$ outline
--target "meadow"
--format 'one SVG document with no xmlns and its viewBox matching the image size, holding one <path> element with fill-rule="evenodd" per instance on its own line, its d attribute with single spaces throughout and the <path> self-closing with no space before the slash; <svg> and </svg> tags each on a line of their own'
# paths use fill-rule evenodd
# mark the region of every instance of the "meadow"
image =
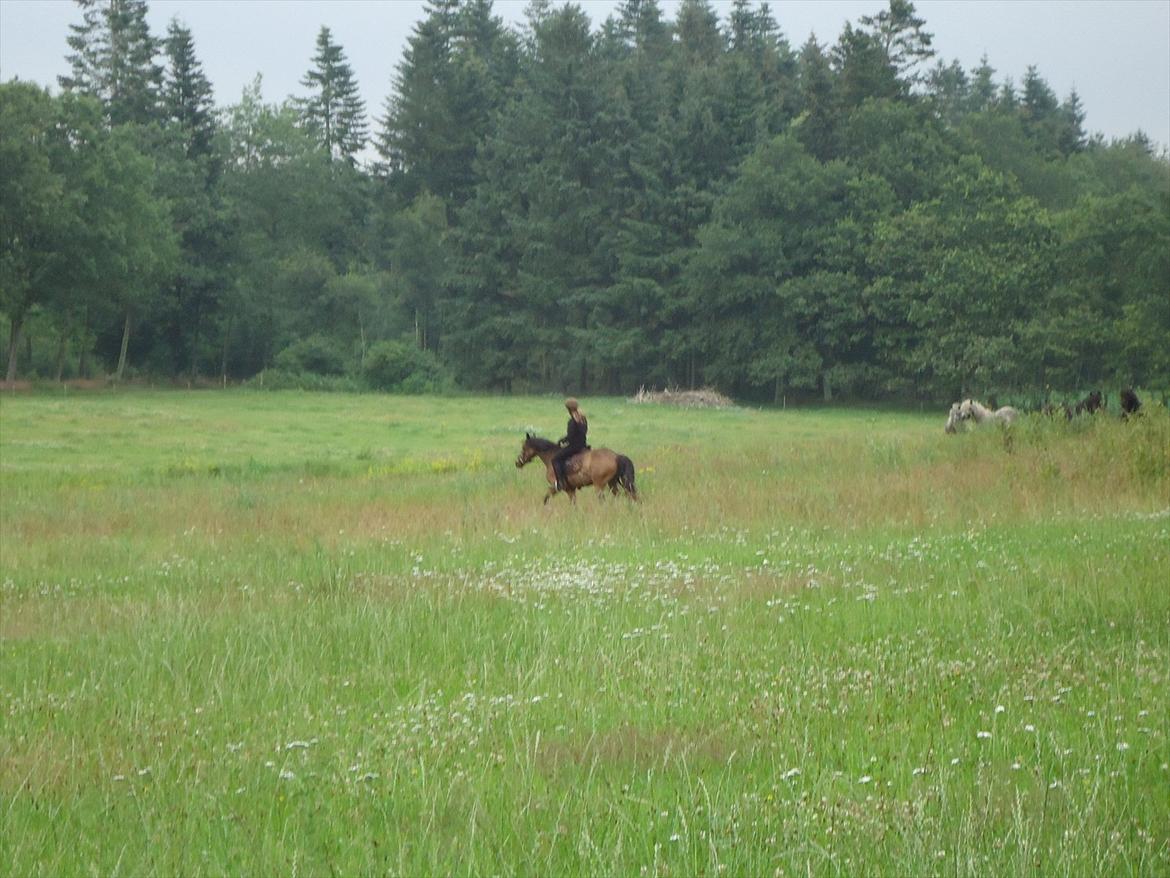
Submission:
<svg viewBox="0 0 1170 878">
<path fill-rule="evenodd" d="M 0 401 L 0 859 L 14 875 L 941 875 L 1168 875 L 1170 859 L 1170 413 L 1157 405 L 1131 424 L 1104 416 L 944 435 L 945 411 L 858 409 L 684 410 L 585 398 L 592 440 L 633 457 L 641 499 L 542 503 L 543 473 L 513 465 L 526 429 L 557 439 L 566 421 L 558 398 L 431 398 L 302 393 L 125 391 L 113 393 L 5 395 Z"/>
</svg>

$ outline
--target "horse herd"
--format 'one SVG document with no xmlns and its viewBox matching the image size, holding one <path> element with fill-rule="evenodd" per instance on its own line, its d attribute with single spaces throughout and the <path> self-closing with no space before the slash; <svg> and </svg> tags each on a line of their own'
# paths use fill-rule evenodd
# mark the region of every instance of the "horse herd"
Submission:
<svg viewBox="0 0 1170 878">
<path fill-rule="evenodd" d="M 1021 412 L 1013 406 L 989 407 L 969 398 L 952 404 L 944 429 L 947 434 L 957 433 L 960 425 L 966 422 L 972 422 L 977 425 L 987 423 L 1002 424 L 1009 427 L 1019 416 Z M 1100 390 L 1094 390 L 1083 399 L 1071 406 L 1067 403 L 1046 403 L 1039 409 L 1040 413 L 1049 416 L 1061 415 L 1068 420 L 1083 414 L 1091 415 L 1105 410 L 1106 402 Z M 1123 418 L 1137 414 L 1141 407 L 1141 402 L 1132 388 L 1123 388 L 1120 393 L 1120 404 Z"/>
<path fill-rule="evenodd" d="M 607 490 L 616 496 L 622 492 L 633 501 L 638 501 L 634 466 L 630 458 L 606 448 L 587 450 L 571 458 L 566 467 L 567 484 L 564 490 L 574 503 L 576 490 L 593 486 L 602 498 Z M 989 407 L 969 397 L 951 406 L 945 426 L 946 433 L 955 434 L 963 423 L 983 424 L 990 423 L 1010 426 L 1022 413 L 1013 406 Z M 527 433 L 515 466 L 521 468 L 534 459 L 540 459 L 545 465 L 549 488 L 544 499 L 545 504 L 557 493 L 552 461 L 560 446 L 552 441 Z M 1062 415 L 1070 420 L 1077 415 L 1090 414 L 1105 410 L 1106 402 L 1100 391 L 1095 390 L 1071 407 L 1066 402 L 1058 405 L 1046 404 L 1038 411 L 1049 416 Z M 1120 399 L 1123 419 L 1136 414 L 1142 404 L 1131 388 L 1121 390 Z"/>
</svg>

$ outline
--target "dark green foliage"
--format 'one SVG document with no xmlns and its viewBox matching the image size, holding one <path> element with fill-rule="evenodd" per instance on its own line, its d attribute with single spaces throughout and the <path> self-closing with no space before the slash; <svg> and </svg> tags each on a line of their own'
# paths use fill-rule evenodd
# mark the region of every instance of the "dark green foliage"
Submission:
<svg viewBox="0 0 1170 878">
<path fill-rule="evenodd" d="M 101 370 L 246 378 L 264 373 L 270 385 L 442 389 L 452 384 L 492 390 L 628 393 L 643 385 L 703 385 L 759 400 L 854 397 L 952 398 L 961 392 L 1042 397 L 1048 387 L 1169 386 L 1170 164 L 1140 131 L 1116 144 L 1086 134 L 1086 110 L 1074 89 L 1062 101 L 1034 67 L 1016 85 L 983 60 L 973 69 L 936 57 L 928 26 L 909 0 L 896 0 L 795 53 L 767 3 L 682 0 L 671 22 L 662 0 L 622 0 L 598 27 L 578 5 L 532 0 L 518 32 L 507 30 L 487 0 L 432 0 L 408 41 L 375 135 L 377 162 L 365 168 L 366 122 L 353 71 L 327 28 L 321 28 L 303 98 L 265 104 L 258 80 L 218 113 L 188 30 L 173 21 L 162 44 L 148 33 L 145 0 L 79 0 L 62 96 L 14 82 L 0 87 L 0 348 L 10 374 L 87 375 Z"/>
<path fill-rule="evenodd" d="M 72 52 L 67 58 L 71 67 L 71 75 L 59 77 L 59 83 L 65 89 L 98 98 L 111 124 L 147 124 L 158 119 L 163 81 L 163 67 L 155 60 L 160 48 L 159 41 L 151 35 L 146 18 L 148 7 L 146 0 L 75 0 L 83 12 L 83 24 L 72 26 L 67 42 Z"/>
<path fill-rule="evenodd" d="M 329 159 L 342 159 L 351 164 L 355 163 L 357 154 L 364 147 L 368 133 L 364 102 L 361 98 L 351 69 L 340 46 L 333 42 L 330 30 L 323 26 L 319 32 L 312 66 L 301 83 L 310 89 L 310 95 L 299 102 L 302 124 L 309 131 Z"/>
<path fill-rule="evenodd" d="M 305 372 L 320 375 L 341 375 L 347 371 L 346 356 L 336 342 L 320 335 L 313 335 L 295 342 L 280 352 L 274 359 L 274 368 L 289 372 Z"/>
<path fill-rule="evenodd" d="M 409 341 L 384 341 L 374 345 L 368 352 L 363 369 L 363 377 L 373 389 L 414 394 L 443 392 L 450 389 L 453 385 L 450 375 L 433 353 L 420 349 Z"/>
</svg>

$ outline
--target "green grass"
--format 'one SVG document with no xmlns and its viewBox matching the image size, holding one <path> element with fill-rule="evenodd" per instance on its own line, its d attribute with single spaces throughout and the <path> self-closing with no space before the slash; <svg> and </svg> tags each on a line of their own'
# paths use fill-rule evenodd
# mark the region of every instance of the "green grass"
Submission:
<svg viewBox="0 0 1170 878">
<path fill-rule="evenodd" d="M 525 430 L 561 436 L 564 415 L 557 398 L 451 399 L 237 392 L 5 396 L 0 406 L 0 860 L 18 875 L 258 874 L 983 875 L 1168 874 L 1170 858 L 1170 415 L 1157 407 L 1134 424 L 1104 418 L 944 436 L 945 413 L 844 410 L 682 411 L 605 399 L 584 400 L 593 439 L 634 458 L 642 504 L 582 497 L 542 506 L 543 474 L 512 466 Z"/>
</svg>

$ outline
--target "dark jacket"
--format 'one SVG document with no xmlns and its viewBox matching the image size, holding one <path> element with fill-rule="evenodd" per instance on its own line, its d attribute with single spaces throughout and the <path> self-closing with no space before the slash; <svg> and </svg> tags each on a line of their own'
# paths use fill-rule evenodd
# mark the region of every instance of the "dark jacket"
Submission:
<svg viewBox="0 0 1170 878">
<path fill-rule="evenodd" d="M 567 449 L 581 450 L 586 447 L 587 425 L 587 421 L 583 415 L 580 423 L 571 417 L 568 422 L 566 437 L 561 438 L 560 443 L 565 445 Z"/>
</svg>

